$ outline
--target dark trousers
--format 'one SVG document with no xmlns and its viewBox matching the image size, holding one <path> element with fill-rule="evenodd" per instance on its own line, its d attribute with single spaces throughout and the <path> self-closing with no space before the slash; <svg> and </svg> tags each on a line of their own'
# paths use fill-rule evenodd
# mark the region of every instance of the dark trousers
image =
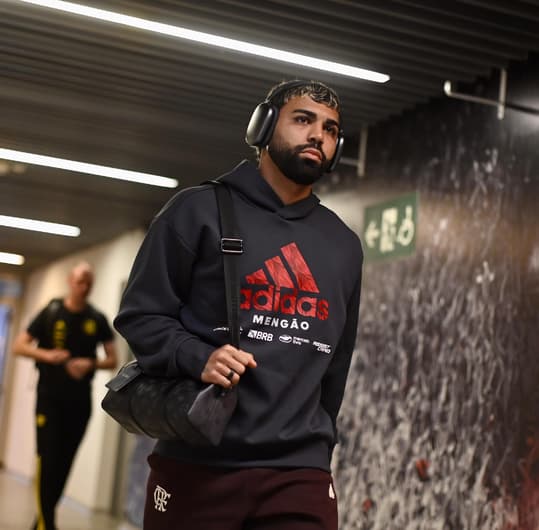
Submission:
<svg viewBox="0 0 539 530">
<path fill-rule="evenodd" d="M 36 488 L 38 513 L 36 526 L 37 530 L 55 530 L 55 508 L 62 494 L 75 455 L 86 428 L 91 411 L 91 401 L 90 392 L 85 392 L 75 396 L 54 396 L 38 393 L 36 407 L 37 455 Z"/>
<path fill-rule="evenodd" d="M 148 483 L 143 530 L 338 530 L 337 502 L 331 476 L 328 472 L 312 468 L 282 469 L 266 468 L 226 469 L 198 466 L 183 463 L 153 454 L 148 459 L 151 469 Z"/>
</svg>

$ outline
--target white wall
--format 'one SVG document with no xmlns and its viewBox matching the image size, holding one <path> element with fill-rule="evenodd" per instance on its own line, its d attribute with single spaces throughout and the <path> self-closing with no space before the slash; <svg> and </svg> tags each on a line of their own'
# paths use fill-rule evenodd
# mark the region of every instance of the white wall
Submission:
<svg viewBox="0 0 539 530">
<path fill-rule="evenodd" d="M 319 196 L 322 204 L 336 213 L 348 226 L 351 229 L 359 235 L 362 232 L 364 211 L 365 198 L 360 195 L 358 190 L 347 190 L 345 191 L 337 191 L 330 193 L 321 193 Z"/>
<path fill-rule="evenodd" d="M 144 235 L 141 229 L 123 235 L 109 242 L 65 258 L 35 272 L 29 277 L 21 305 L 21 325 L 23 330 L 41 308 L 52 298 L 62 296 L 67 292 L 67 276 L 72 267 L 80 260 L 87 260 L 95 269 L 95 281 L 90 301 L 112 321 L 118 310 L 122 284 L 126 281 L 134 258 Z M 119 431 L 119 426 L 101 410 L 100 403 L 105 391 L 104 383 L 111 377 L 111 371 L 99 371 L 93 380 L 93 413 L 83 441 L 80 447 L 65 491 L 66 495 L 90 508 L 108 510 L 112 496 Z M 34 418 L 36 371 L 30 359 L 16 358 L 8 410 L 7 435 L 3 460 L 6 468 L 29 478 L 33 477 L 35 465 L 35 441 Z M 116 334 L 120 357 L 126 350 L 123 340 Z M 13 330 L 14 335 L 21 330 Z"/>
</svg>

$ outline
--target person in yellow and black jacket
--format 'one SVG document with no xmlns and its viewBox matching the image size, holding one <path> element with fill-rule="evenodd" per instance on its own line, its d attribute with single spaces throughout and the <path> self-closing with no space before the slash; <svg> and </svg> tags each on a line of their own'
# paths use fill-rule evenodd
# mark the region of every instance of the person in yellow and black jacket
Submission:
<svg viewBox="0 0 539 530">
<path fill-rule="evenodd" d="M 91 382 L 96 369 L 111 369 L 116 367 L 117 358 L 112 329 L 104 315 L 87 302 L 94 280 L 93 270 L 89 264 L 84 262 L 76 265 L 71 271 L 68 278 L 69 292 L 64 298 L 53 299 L 32 321 L 26 330 L 16 337 L 13 348 L 15 354 L 35 359 L 39 373 L 36 406 L 37 451 L 38 461 L 36 473 L 37 499 L 37 516 L 33 529 L 38 530 L 55 530 L 55 508 L 62 494 L 75 454 L 84 434 L 91 412 Z M 101 342 L 104 346 L 105 358 L 97 359 L 96 348 Z"/>
</svg>

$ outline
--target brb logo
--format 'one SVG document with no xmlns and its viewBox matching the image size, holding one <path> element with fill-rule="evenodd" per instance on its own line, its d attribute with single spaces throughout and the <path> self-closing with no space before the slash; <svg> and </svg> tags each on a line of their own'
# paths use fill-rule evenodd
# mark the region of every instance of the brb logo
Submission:
<svg viewBox="0 0 539 530">
<path fill-rule="evenodd" d="M 259 340 L 268 342 L 272 342 L 273 340 L 273 335 L 272 333 L 264 332 L 252 329 L 248 333 L 248 337 L 251 338 Z"/>
<path fill-rule="evenodd" d="M 252 284 L 253 288 L 241 288 L 241 309 L 247 310 L 254 309 L 258 311 L 276 312 L 282 315 L 298 316 L 316 318 L 320 320 L 327 320 L 329 315 L 329 304 L 327 300 L 320 297 L 317 284 L 304 258 L 295 243 L 291 243 L 281 248 L 283 259 L 278 255 L 264 262 L 265 268 L 260 269 L 246 276 L 247 283 Z"/>
</svg>

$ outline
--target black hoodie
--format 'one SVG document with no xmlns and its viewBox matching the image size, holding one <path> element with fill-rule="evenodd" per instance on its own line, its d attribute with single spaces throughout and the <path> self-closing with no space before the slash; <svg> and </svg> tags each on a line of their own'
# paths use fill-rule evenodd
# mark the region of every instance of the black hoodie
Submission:
<svg viewBox="0 0 539 530">
<path fill-rule="evenodd" d="M 358 237 L 314 195 L 285 206 L 252 163 L 244 161 L 231 172 L 219 178 L 231 188 L 239 231 L 244 241 L 244 251 L 239 260 L 241 288 L 241 349 L 254 355 L 258 367 L 246 371 L 238 386 L 238 406 L 218 448 L 191 447 L 180 442 L 159 441 L 155 450 L 159 454 L 199 464 L 232 467 L 311 467 L 329 470 L 332 450 L 336 441 L 336 419 L 341 403 L 356 335 L 361 283 L 362 251 Z M 214 186 L 202 185 L 179 191 L 155 218 L 137 254 L 114 326 L 126 339 L 144 370 L 171 376 L 186 373 L 198 379 L 212 351 L 228 341 L 222 258 L 219 247 L 220 233 Z"/>
</svg>

